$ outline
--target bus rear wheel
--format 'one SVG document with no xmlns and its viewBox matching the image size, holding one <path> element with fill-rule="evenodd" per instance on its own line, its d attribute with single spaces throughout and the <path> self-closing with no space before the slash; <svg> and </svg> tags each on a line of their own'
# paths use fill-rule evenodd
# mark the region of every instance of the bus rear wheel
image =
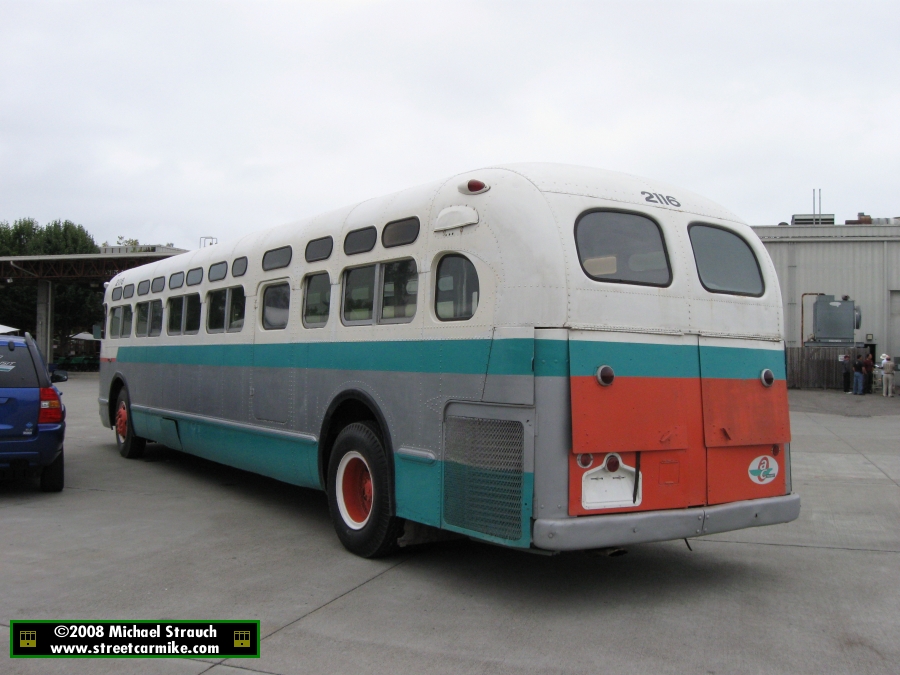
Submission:
<svg viewBox="0 0 900 675">
<path fill-rule="evenodd" d="M 362 557 L 373 558 L 390 554 L 398 548 L 397 541 L 402 534 L 403 521 L 391 514 L 391 485 L 389 467 L 384 448 L 373 424 L 365 421 L 348 425 L 337 436 L 329 459 L 328 476 L 328 497 L 330 514 L 338 537 L 347 550 Z"/>
<path fill-rule="evenodd" d="M 116 412 L 113 426 L 116 436 L 117 446 L 121 456 L 128 459 L 134 459 L 139 458 L 143 455 L 146 444 L 146 440 L 135 435 L 132 420 L 129 395 L 127 390 L 124 386 L 119 392 L 116 405 Z"/>
</svg>

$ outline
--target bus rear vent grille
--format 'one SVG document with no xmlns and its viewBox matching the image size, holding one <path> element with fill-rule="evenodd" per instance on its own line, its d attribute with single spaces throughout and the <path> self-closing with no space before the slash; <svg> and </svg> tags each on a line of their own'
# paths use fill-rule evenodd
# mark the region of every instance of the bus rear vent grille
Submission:
<svg viewBox="0 0 900 675">
<path fill-rule="evenodd" d="M 515 421 L 448 416 L 444 428 L 445 465 L 444 470 L 444 516 L 447 523 L 462 528 L 508 540 L 519 540 L 522 535 L 522 508 L 524 431 L 522 423 Z"/>
</svg>

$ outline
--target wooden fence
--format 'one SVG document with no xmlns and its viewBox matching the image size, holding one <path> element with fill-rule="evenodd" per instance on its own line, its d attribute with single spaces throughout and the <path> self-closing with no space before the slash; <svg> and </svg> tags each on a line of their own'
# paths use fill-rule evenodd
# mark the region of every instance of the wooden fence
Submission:
<svg viewBox="0 0 900 675">
<path fill-rule="evenodd" d="M 801 347 L 797 348 L 786 348 L 787 383 L 789 388 L 810 389 L 816 388 L 823 389 L 843 389 L 843 368 L 839 359 L 845 354 L 851 355 L 851 360 L 855 360 L 856 354 L 865 355 L 867 350 L 861 349 L 834 347 Z"/>
</svg>

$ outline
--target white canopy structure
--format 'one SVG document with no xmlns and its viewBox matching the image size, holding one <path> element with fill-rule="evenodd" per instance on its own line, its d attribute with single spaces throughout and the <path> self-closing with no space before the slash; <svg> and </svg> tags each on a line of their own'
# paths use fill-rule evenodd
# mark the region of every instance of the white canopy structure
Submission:
<svg viewBox="0 0 900 675">
<path fill-rule="evenodd" d="M 18 332 L 19 329 L 18 329 L 0 324 L 0 334 L 6 334 L 11 333 Z"/>
<path fill-rule="evenodd" d="M 83 332 L 70 336 L 70 339 L 84 340 L 91 341 L 99 341 L 90 333 L 86 332 Z"/>
</svg>

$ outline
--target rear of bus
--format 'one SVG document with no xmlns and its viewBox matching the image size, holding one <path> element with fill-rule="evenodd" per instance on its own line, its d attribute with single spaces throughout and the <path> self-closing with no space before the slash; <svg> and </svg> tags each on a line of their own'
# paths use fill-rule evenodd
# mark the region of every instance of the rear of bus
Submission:
<svg viewBox="0 0 900 675">
<path fill-rule="evenodd" d="M 561 236 L 568 236 L 569 306 L 566 336 L 569 364 L 571 447 L 567 457 L 568 490 L 566 506 L 550 518 L 537 512 L 533 533 L 534 546 L 554 550 L 586 549 L 682 538 L 793 520 L 799 515 L 799 496 L 792 494 L 790 474 L 790 430 L 785 369 L 781 297 L 775 271 L 764 247 L 751 229 L 720 208 L 694 195 L 655 190 L 627 182 L 617 187 L 615 200 L 604 199 L 600 188 L 595 196 L 566 194 L 558 187 L 546 197 L 560 221 Z"/>
</svg>

